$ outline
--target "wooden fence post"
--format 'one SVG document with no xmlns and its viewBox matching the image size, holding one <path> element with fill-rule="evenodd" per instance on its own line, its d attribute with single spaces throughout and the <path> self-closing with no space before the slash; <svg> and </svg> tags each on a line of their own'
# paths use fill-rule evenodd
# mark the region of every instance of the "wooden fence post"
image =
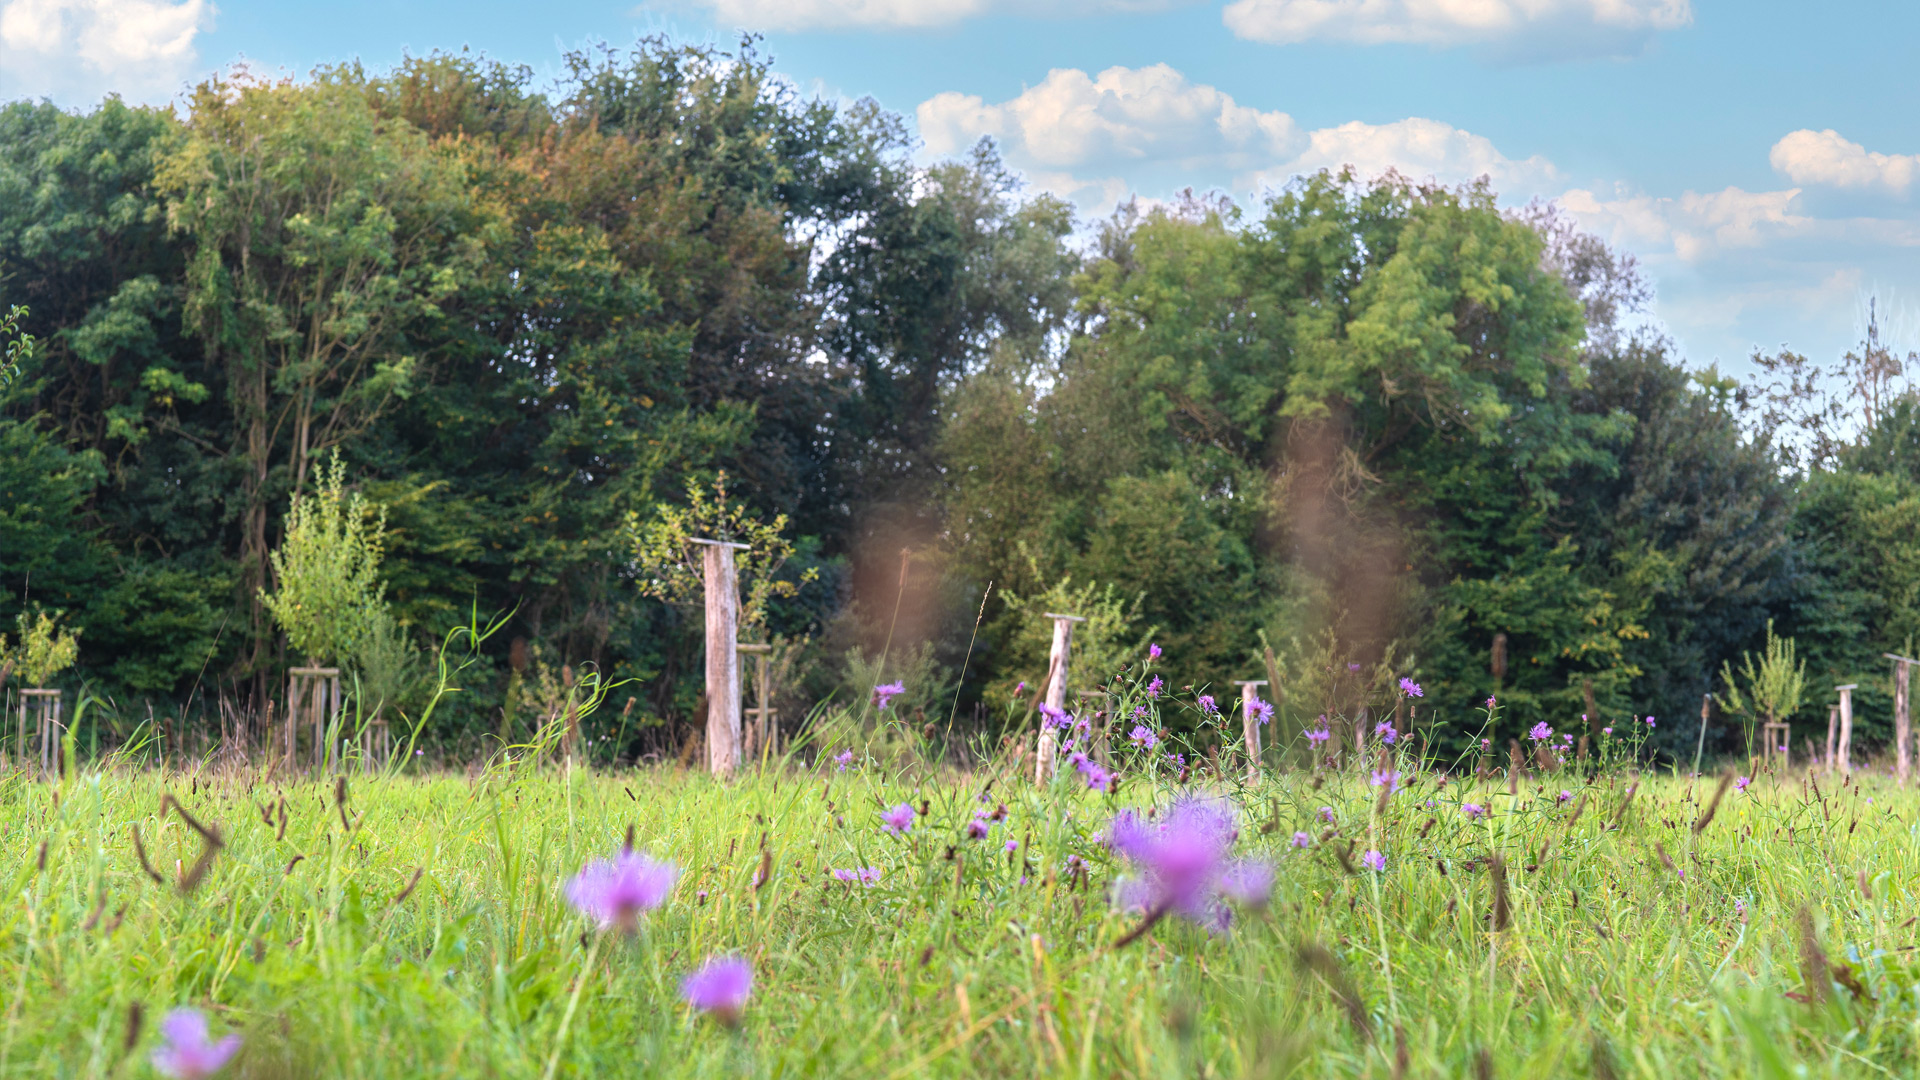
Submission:
<svg viewBox="0 0 1920 1080">
<path fill-rule="evenodd" d="M 1896 770 L 1898 783 L 1903 787 L 1907 784 L 1911 769 L 1910 677 L 1910 665 L 1917 661 L 1894 654 L 1883 654 L 1895 662 L 1895 718 Z"/>
<path fill-rule="evenodd" d="M 1054 613 L 1043 613 L 1055 622 L 1049 662 L 1049 680 L 1045 692 L 1045 701 L 1049 708 L 1064 714 L 1071 656 L 1073 624 L 1084 621 L 1084 617 Z M 1037 784 L 1047 784 L 1054 775 L 1058 744 L 1058 733 L 1043 715 L 1037 746 L 1035 779 Z"/>
<path fill-rule="evenodd" d="M 739 766 L 741 734 L 741 681 L 737 641 L 739 601 L 735 552 L 750 549 L 748 544 L 696 538 L 690 542 L 704 546 L 706 689 L 708 711 L 706 735 L 710 771 L 714 776 L 731 777 Z"/>
<path fill-rule="evenodd" d="M 1835 764 L 1835 746 L 1839 709 L 1838 705 L 1830 705 L 1829 721 L 1824 760 L 1824 771 L 1831 774 Z"/>
<path fill-rule="evenodd" d="M 1839 721 L 1839 738 L 1837 746 L 1837 762 L 1842 772 L 1851 773 L 1850 749 L 1852 722 L 1851 691 L 1857 688 L 1858 684 L 1846 684 L 1835 688 L 1841 696 L 1838 707 Z"/>
<path fill-rule="evenodd" d="M 758 757 L 764 762 L 777 733 L 777 713 L 771 708 L 770 693 L 770 660 L 773 646 L 766 643 L 737 643 L 736 652 L 752 656 L 755 666 L 755 677 L 753 681 L 756 693 L 754 709 L 742 709 L 743 717 L 751 717 L 754 723 L 744 727 L 743 757 Z"/>
<path fill-rule="evenodd" d="M 1241 709 L 1243 720 L 1243 737 L 1249 760 L 1248 765 L 1247 779 L 1250 784 L 1257 779 L 1262 755 L 1260 725 L 1254 705 L 1258 702 L 1257 687 L 1269 685 L 1268 680 L 1236 680 L 1235 684 L 1241 688 Z"/>
</svg>

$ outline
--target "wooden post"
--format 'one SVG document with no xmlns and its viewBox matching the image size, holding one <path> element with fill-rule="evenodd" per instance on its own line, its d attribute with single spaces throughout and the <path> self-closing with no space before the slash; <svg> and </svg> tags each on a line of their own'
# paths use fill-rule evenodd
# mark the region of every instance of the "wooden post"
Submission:
<svg viewBox="0 0 1920 1080">
<path fill-rule="evenodd" d="M 1884 655 L 1895 662 L 1895 716 L 1896 771 L 1898 783 L 1904 787 L 1908 781 L 1911 770 L 1910 675 L 1910 666 L 1917 661 L 1893 654 Z"/>
<path fill-rule="evenodd" d="M 1824 771 L 1830 774 L 1833 770 L 1835 763 L 1835 747 L 1838 716 L 1838 705 L 1831 705 L 1829 713 L 1829 721 L 1824 760 Z"/>
<path fill-rule="evenodd" d="M 741 735 L 741 682 L 737 642 L 739 603 L 735 551 L 750 550 L 748 544 L 697 538 L 691 542 L 704 546 L 706 682 L 708 709 L 706 734 L 710 773 L 720 777 L 731 777 L 739 767 Z"/>
<path fill-rule="evenodd" d="M 1084 621 L 1084 617 L 1046 612 L 1045 617 L 1055 620 L 1049 665 L 1049 680 L 1045 693 L 1045 702 L 1052 709 L 1064 713 L 1070 666 L 1073 624 Z M 1054 775 L 1059 737 L 1052 725 L 1043 719 L 1037 745 L 1035 780 L 1039 784 L 1045 785 Z"/>
<path fill-rule="evenodd" d="M 770 702 L 770 670 L 771 644 L 736 643 L 737 652 L 752 656 L 755 666 L 755 708 L 743 709 L 743 716 L 752 718 L 753 722 L 743 728 L 744 739 L 742 751 L 743 758 L 763 758 L 770 750 L 769 740 L 772 736 L 775 715 Z"/>
<path fill-rule="evenodd" d="M 22 690 L 20 694 L 21 710 L 20 728 L 23 733 L 20 758 L 23 766 L 30 770 L 35 763 L 43 779 L 56 776 L 59 768 L 59 732 L 61 728 L 61 691 L 53 689 L 35 688 Z M 37 764 L 27 756 L 25 735 L 30 727 L 38 744 Z M 27 718 L 29 711 L 34 716 L 30 725 Z"/>
<path fill-rule="evenodd" d="M 1246 751 L 1249 757 L 1247 776 L 1249 784 L 1257 780 L 1262 754 L 1260 726 L 1254 706 L 1258 702 L 1257 687 L 1269 685 L 1268 680 L 1254 680 L 1246 681 L 1236 680 L 1235 684 L 1241 688 L 1241 708 L 1243 719 L 1243 735 Z"/>
<path fill-rule="evenodd" d="M 1784 770 L 1790 767 L 1790 726 L 1786 723 L 1775 720 L 1767 723 L 1763 726 L 1763 741 L 1766 758 L 1762 766 L 1770 769 L 1777 766 Z"/>
<path fill-rule="evenodd" d="M 289 669 L 289 685 L 286 721 L 286 744 L 287 764 L 290 769 L 298 767 L 299 729 L 304 724 L 309 728 L 314 776 L 324 776 L 334 762 L 335 748 L 330 742 L 328 729 L 341 713 L 342 701 L 338 668 L 304 667 Z"/>
<path fill-rule="evenodd" d="M 1838 707 L 1839 719 L 1839 739 L 1837 749 L 1837 762 L 1842 771 L 1851 773 L 1850 749 L 1852 721 L 1851 692 L 1859 684 L 1846 684 L 1835 688 L 1841 696 Z"/>
</svg>

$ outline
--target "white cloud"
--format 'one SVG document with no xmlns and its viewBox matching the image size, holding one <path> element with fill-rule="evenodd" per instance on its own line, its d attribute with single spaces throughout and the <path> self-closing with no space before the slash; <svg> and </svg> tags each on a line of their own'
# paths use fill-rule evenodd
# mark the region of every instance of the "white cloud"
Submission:
<svg viewBox="0 0 1920 1080">
<path fill-rule="evenodd" d="M 951 25 L 968 18 L 997 13 L 1049 16 L 1095 15 L 1163 10 L 1189 0 L 930 0 L 680 0 L 687 5 L 707 10 L 716 22 L 744 28 L 787 31 L 817 29 L 852 28 L 913 29 Z"/>
<path fill-rule="evenodd" d="M 1415 178 L 1457 183 L 1489 175 L 1504 194 L 1545 194 L 1559 173 L 1540 156 L 1515 161 L 1500 153 L 1490 140 L 1434 120 L 1413 118 L 1382 125 L 1354 122 L 1312 131 L 1303 130 L 1288 113 L 1244 106 L 1216 87 L 1192 82 L 1163 63 L 1140 69 L 1113 67 L 1093 76 L 1076 69 L 1053 69 L 1041 83 L 1002 103 L 989 103 L 979 96 L 945 92 L 918 106 L 919 130 L 931 154 L 951 156 L 985 135 L 998 140 L 1009 162 L 1027 171 L 1032 182 L 1099 214 L 1147 177 L 1166 175 L 1171 187 L 1227 183 L 1244 192 L 1278 188 L 1294 175 L 1349 165 L 1368 178 L 1393 169 Z"/>
<path fill-rule="evenodd" d="M 1920 174 L 1920 155 L 1891 155 L 1868 151 L 1862 146 L 1846 139 L 1830 128 L 1819 132 L 1803 129 L 1788 134 L 1773 146 L 1769 158 L 1772 166 L 1798 184 L 1831 186 L 1846 189 L 1880 189 L 1896 194 L 1904 194 Z"/>
<path fill-rule="evenodd" d="M 1362 44 L 1413 44 L 1441 47 L 1475 45 L 1516 56 L 1585 55 L 1623 55 L 1641 51 L 1656 33 L 1684 27 L 1692 21 L 1690 0 L 1235 0 L 1223 10 L 1223 23 L 1240 38 L 1286 45 L 1320 38 Z"/>
<path fill-rule="evenodd" d="M 1563 195 L 1560 202 L 1588 228 L 1617 245 L 1643 254 L 1668 253 L 1686 263 L 1697 263 L 1729 250 L 1758 247 L 1771 241 L 1807 234 L 1816 227 L 1815 219 L 1795 211 L 1800 189 L 1768 192 L 1749 192 L 1730 186 L 1722 191 L 1703 194 L 1689 191 L 1678 197 L 1654 197 L 1635 193 L 1607 199 L 1585 189 L 1574 189 Z"/>
<path fill-rule="evenodd" d="M 196 64 L 195 37 L 210 27 L 216 10 L 208 0 L 0 0 L 0 91 L 10 95 L 79 94 L 91 97 L 113 91 L 136 97 L 170 93 Z"/>
</svg>

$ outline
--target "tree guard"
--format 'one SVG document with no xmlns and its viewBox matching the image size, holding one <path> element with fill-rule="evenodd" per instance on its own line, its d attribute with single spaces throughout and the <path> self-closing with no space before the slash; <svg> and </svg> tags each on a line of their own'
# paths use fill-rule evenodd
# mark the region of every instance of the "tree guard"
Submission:
<svg viewBox="0 0 1920 1080">
<path fill-rule="evenodd" d="M 330 734 L 341 712 L 342 700 L 339 669 L 328 667 L 290 668 L 282 752 L 288 769 L 299 769 L 301 729 L 306 727 L 314 776 L 326 775 L 334 762 Z"/>
</svg>

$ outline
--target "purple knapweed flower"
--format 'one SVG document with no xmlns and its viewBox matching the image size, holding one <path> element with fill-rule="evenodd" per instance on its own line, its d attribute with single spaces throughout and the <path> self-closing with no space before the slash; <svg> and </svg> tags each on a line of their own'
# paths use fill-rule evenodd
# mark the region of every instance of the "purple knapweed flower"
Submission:
<svg viewBox="0 0 1920 1080">
<path fill-rule="evenodd" d="M 1328 823 L 1334 822 L 1335 818 L 1335 812 L 1333 807 L 1329 806 L 1321 806 L 1318 811 L 1318 815 L 1321 820 Z"/>
<path fill-rule="evenodd" d="M 1218 710 L 1215 699 L 1212 695 L 1202 694 L 1197 697 L 1197 703 L 1204 714 L 1216 714 Z"/>
<path fill-rule="evenodd" d="M 1390 793 L 1399 789 L 1401 774 L 1397 769 L 1373 770 L 1370 776 L 1371 786 L 1387 786 Z"/>
<path fill-rule="evenodd" d="M 832 876 L 837 880 L 850 883 L 857 883 L 870 887 L 878 883 L 882 875 L 882 869 L 878 867 L 864 867 L 849 869 L 831 869 Z"/>
<path fill-rule="evenodd" d="M 630 932 L 637 928 L 638 916 L 662 904 L 678 879 L 679 867 L 670 861 L 659 861 L 630 850 L 624 850 L 611 860 L 597 860 L 589 863 L 565 886 L 566 898 L 577 910 L 597 920 L 603 928 L 617 928 Z"/>
<path fill-rule="evenodd" d="M 1099 763 L 1082 756 L 1081 760 L 1075 763 L 1075 767 L 1082 775 L 1090 789 L 1105 792 L 1112 786 L 1113 774 Z"/>
<path fill-rule="evenodd" d="M 1566 803 L 1574 798 L 1573 793 L 1569 790 L 1561 790 L 1556 797 L 1556 803 Z"/>
<path fill-rule="evenodd" d="M 883 831 L 897 835 L 903 835 L 911 831 L 916 815 L 914 810 L 909 804 L 903 803 L 881 814 Z"/>
<path fill-rule="evenodd" d="M 1330 737 L 1330 730 L 1324 727 L 1318 729 L 1306 731 L 1304 734 L 1308 741 L 1316 746 L 1327 741 Z"/>
<path fill-rule="evenodd" d="M 1485 706 L 1488 710 L 1493 710 L 1497 704 L 1497 699 L 1493 695 L 1486 699 Z"/>
<path fill-rule="evenodd" d="M 1461 812 L 1469 819 L 1477 819 L 1487 814 L 1487 807 L 1481 804 L 1473 803 L 1465 803 L 1461 805 Z"/>
<path fill-rule="evenodd" d="M 1162 654 L 1162 648 L 1156 644 L 1150 644 L 1148 651 L 1148 661 L 1158 660 Z"/>
<path fill-rule="evenodd" d="M 708 1013 L 728 1026 L 736 1026 L 752 989 L 753 975 L 751 963 L 741 956 L 711 958 L 698 970 L 686 977 L 681 984 L 681 995 L 694 1008 Z"/>
<path fill-rule="evenodd" d="M 967 826 L 967 836 L 972 839 L 984 839 L 989 835 L 991 828 L 991 823 L 988 819 L 977 812 Z"/>
<path fill-rule="evenodd" d="M 878 711 L 887 709 L 892 699 L 904 692 L 903 682 L 896 681 L 892 683 L 876 685 L 873 689 L 872 694 L 873 703 Z"/>
<path fill-rule="evenodd" d="M 1650 728 L 1657 727 L 1656 722 L 1653 716 L 1650 715 L 1645 718 L 1646 725 Z"/>
<path fill-rule="evenodd" d="M 1146 717 L 1148 711 L 1146 705 L 1135 705 L 1131 714 L 1134 719 L 1142 719 Z"/>
<path fill-rule="evenodd" d="M 1483 751 L 1491 748 L 1491 742 L 1490 738 L 1483 738 L 1481 741 Z"/>
<path fill-rule="evenodd" d="M 1121 907 L 1139 907 L 1151 914 L 1173 911 L 1203 925 L 1217 923 L 1218 893 L 1222 890 L 1224 875 L 1241 872 L 1237 863 L 1229 863 L 1228 852 L 1239 833 L 1233 809 L 1223 800 L 1190 796 L 1176 801 L 1158 824 L 1149 824 L 1129 809 L 1116 816 L 1107 834 L 1107 843 L 1130 862 L 1140 876 L 1123 884 L 1115 896 Z"/>
<path fill-rule="evenodd" d="M 1142 725 L 1136 725 L 1130 733 L 1129 738 L 1131 742 L 1146 749 L 1153 749 L 1158 743 L 1158 736 L 1150 729 Z"/>
<path fill-rule="evenodd" d="M 1230 899 L 1248 907 L 1260 907 L 1266 904 L 1271 893 L 1274 876 L 1273 867 L 1263 862 L 1248 860 L 1231 865 L 1220 875 L 1219 890 Z"/>
<path fill-rule="evenodd" d="M 1359 672 L 1361 669 L 1361 664 L 1354 662 L 1349 662 L 1347 665 L 1347 670 L 1351 673 Z"/>
<path fill-rule="evenodd" d="M 1376 850 L 1367 850 L 1362 857 L 1362 863 L 1368 870 L 1376 872 L 1385 871 L 1387 860 L 1383 853 Z"/>
<path fill-rule="evenodd" d="M 1407 697 L 1414 698 L 1423 697 L 1423 691 L 1420 685 L 1409 677 L 1402 677 L 1399 681 L 1399 688 Z"/>
<path fill-rule="evenodd" d="M 1160 676 L 1155 675 L 1146 686 L 1145 691 L 1149 699 L 1156 699 L 1164 689 L 1164 681 Z"/>
<path fill-rule="evenodd" d="M 1023 679 L 1017 683 L 1013 693 L 1016 695 L 1023 693 L 1027 685 Z"/>
<path fill-rule="evenodd" d="M 1610 725 L 1606 727 L 1603 727 L 1602 732 L 1603 736 L 1611 736 L 1613 733 L 1613 729 Z"/>
<path fill-rule="evenodd" d="M 1004 846 L 1006 851 L 1011 853 L 1017 850 L 1020 846 L 1017 840 L 1008 839 Z"/>
<path fill-rule="evenodd" d="M 216 1041 L 210 1039 L 207 1021 L 199 1011 L 190 1007 L 181 1007 L 170 1011 L 160 1024 L 164 1044 L 153 1052 L 150 1060 L 156 1070 L 167 1076 L 184 1080 L 197 1080 L 211 1076 L 225 1066 L 242 1043 L 241 1035 L 230 1034 Z"/>
<path fill-rule="evenodd" d="M 1554 731 L 1544 722 L 1538 722 L 1528 731 L 1528 738 L 1536 742 L 1546 741 L 1552 737 Z"/>
<path fill-rule="evenodd" d="M 1044 702 L 1039 704 L 1038 709 L 1042 715 L 1046 724 L 1055 727 L 1064 728 L 1069 726 L 1072 722 L 1071 718 L 1066 712 Z"/>
<path fill-rule="evenodd" d="M 839 764 L 837 771 L 843 772 L 854 761 L 854 753 L 850 748 L 842 753 L 832 759 Z"/>
<path fill-rule="evenodd" d="M 1739 776 L 1735 782 L 1735 787 L 1737 791 L 1744 792 L 1750 786 L 1751 778 L 1747 776 Z"/>
<path fill-rule="evenodd" d="M 1388 745 L 1394 744 L 1398 738 L 1398 733 L 1392 721 L 1383 721 L 1375 726 L 1375 736 Z"/>
<path fill-rule="evenodd" d="M 1310 846 L 1311 840 L 1310 834 L 1304 831 L 1296 831 L 1293 835 L 1291 846 L 1300 849 L 1304 849 Z"/>
<path fill-rule="evenodd" d="M 1255 698 L 1251 703 L 1251 715 L 1256 716 L 1259 724 L 1264 725 L 1270 722 L 1275 708 L 1272 703 Z"/>
</svg>

